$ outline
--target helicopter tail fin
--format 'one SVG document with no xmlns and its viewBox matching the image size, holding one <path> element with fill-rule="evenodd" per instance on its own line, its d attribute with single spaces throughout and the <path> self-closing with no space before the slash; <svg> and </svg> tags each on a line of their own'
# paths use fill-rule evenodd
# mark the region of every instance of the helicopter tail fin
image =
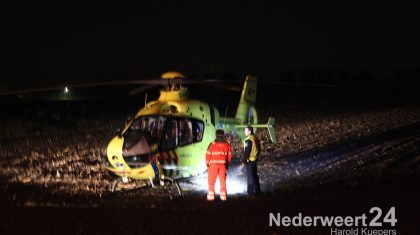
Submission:
<svg viewBox="0 0 420 235">
<path fill-rule="evenodd" d="M 257 113 L 254 106 L 255 106 L 256 101 L 257 85 L 257 81 L 258 81 L 257 77 L 251 75 L 247 75 L 241 95 L 240 101 L 238 107 L 235 117 L 237 119 L 241 121 L 241 123 L 245 124 L 249 124 L 258 123 L 258 120 Z"/>
<path fill-rule="evenodd" d="M 253 124 L 237 125 L 234 127 L 241 129 L 245 128 L 248 126 L 250 126 L 254 128 L 254 132 L 255 132 L 257 128 L 267 128 L 269 136 L 272 142 L 275 143 L 277 142 L 276 136 L 275 123 L 275 118 L 273 117 L 269 117 L 267 124 Z M 243 139 L 245 138 L 244 134 L 241 133 L 243 132 L 240 132 L 238 133 L 241 139 Z"/>
<path fill-rule="evenodd" d="M 272 142 L 275 143 L 277 142 L 276 138 L 275 125 L 275 118 L 273 117 L 269 117 L 269 119 L 267 125 L 269 135 Z"/>
</svg>

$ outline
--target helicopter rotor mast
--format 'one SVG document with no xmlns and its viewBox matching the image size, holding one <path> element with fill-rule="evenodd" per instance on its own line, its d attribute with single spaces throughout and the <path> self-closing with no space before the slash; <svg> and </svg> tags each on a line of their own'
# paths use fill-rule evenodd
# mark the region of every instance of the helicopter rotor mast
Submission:
<svg viewBox="0 0 420 235">
<path fill-rule="evenodd" d="M 163 79 L 167 80 L 167 88 L 165 89 L 172 91 L 182 88 L 181 83 L 183 78 L 184 79 L 185 79 L 185 75 L 179 72 L 174 71 L 170 71 L 161 75 L 161 79 Z"/>
</svg>

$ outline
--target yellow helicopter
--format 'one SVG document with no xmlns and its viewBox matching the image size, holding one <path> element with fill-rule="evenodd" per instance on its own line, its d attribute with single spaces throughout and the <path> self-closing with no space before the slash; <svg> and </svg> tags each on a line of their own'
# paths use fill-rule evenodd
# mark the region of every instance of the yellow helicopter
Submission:
<svg viewBox="0 0 420 235">
<path fill-rule="evenodd" d="M 243 139 L 243 128 L 249 125 L 255 128 L 268 128 L 268 132 L 272 141 L 276 142 L 274 127 L 275 119 L 270 117 L 267 124 L 258 124 L 258 115 L 255 107 L 257 88 L 257 78 L 250 75 L 246 76 L 239 103 L 235 117 L 220 117 L 219 112 L 214 106 L 200 100 L 188 99 L 188 88 L 181 85 L 185 76 L 178 72 L 166 72 L 160 78 L 166 81 L 166 87 L 160 91 L 160 95 L 158 99 L 145 104 L 115 137 L 110 140 L 106 148 L 106 169 L 119 177 L 112 185 L 112 192 L 119 181 L 127 182 L 129 179 L 149 181 L 152 186 L 158 180 L 162 186 L 166 180 L 173 183 L 175 180 L 195 176 L 206 171 L 205 156 L 208 146 L 215 138 L 216 129 L 222 129 L 227 133 L 236 133 Z M 182 190 L 177 186 L 180 195 Z"/>
</svg>

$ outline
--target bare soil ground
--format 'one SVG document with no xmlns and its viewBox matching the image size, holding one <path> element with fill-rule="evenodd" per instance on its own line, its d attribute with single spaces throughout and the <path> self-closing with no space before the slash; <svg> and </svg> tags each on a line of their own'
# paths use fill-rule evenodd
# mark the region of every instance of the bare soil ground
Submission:
<svg viewBox="0 0 420 235">
<path fill-rule="evenodd" d="M 371 207 L 379 205 L 385 212 L 392 206 L 396 207 L 398 223 L 397 228 L 398 234 L 418 234 L 420 221 L 419 211 L 420 161 L 420 105 L 414 105 L 355 108 L 342 108 L 323 105 L 315 107 L 287 106 L 280 107 L 269 107 L 262 111 L 262 122 L 270 115 L 276 118 L 277 143 L 269 143 L 267 130 L 259 130 L 257 134 L 261 139 L 263 151 L 259 165 L 260 178 L 264 194 L 257 199 L 249 199 L 243 193 L 231 194 L 228 203 L 216 202 L 212 204 L 205 202 L 205 188 L 194 182 L 205 179 L 206 173 L 194 179 L 186 179 L 180 183 L 185 192 L 183 197 L 172 197 L 162 188 L 152 189 L 143 187 L 141 181 L 119 186 L 117 192 L 111 193 L 110 186 L 114 179 L 103 167 L 99 149 L 123 122 L 123 118 L 96 118 L 65 121 L 10 119 L 1 119 L 0 178 L 0 233 L 131 233 L 140 234 L 175 233 L 192 234 L 203 233 L 256 234 L 330 234 L 329 228 L 284 228 L 268 227 L 268 212 L 279 213 L 291 216 L 301 213 L 311 215 L 360 215 L 368 212 Z M 238 166 L 234 164 L 227 179 L 243 180 Z M 242 150 L 240 140 L 231 134 L 230 140 L 238 157 Z"/>
</svg>

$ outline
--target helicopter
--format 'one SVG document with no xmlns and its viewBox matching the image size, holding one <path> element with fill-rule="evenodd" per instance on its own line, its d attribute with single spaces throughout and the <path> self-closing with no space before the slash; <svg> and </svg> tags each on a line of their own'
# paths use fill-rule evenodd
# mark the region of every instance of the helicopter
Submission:
<svg viewBox="0 0 420 235">
<path fill-rule="evenodd" d="M 205 156 L 208 146 L 216 137 L 216 130 L 221 129 L 228 133 L 235 133 L 242 139 L 246 138 L 241 130 L 250 125 L 255 128 L 267 128 L 271 141 L 276 143 L 275 126 L 275 119 L 270 116 L 266 124 L 258 124 L 258 114 L 255 106 L 258 78 L 251 75 L 246 76 L 237 110 L 234 117 L 221 117 L 218 109 L 206 102 L 188 98 L 188 88 L 182 85 L 182 80 L 186 77 L 177 71 L 163 73 L 160 78 L 166 82 L 165 88 L 160 90 L 160 95 L 158 99 L 146 103 L 122 129 L 119 133 L 108 142 L 104 155 L 106 159 L 105 164 L 106 169 L 117 177 L 112 186 L 111 191 L 115 190 L 116 185 L 121 181 L 127 183 L 129 179 L 147 181 L 151 186 L 155 186 L 155 182 L 163 186 L 166 181 L 176 186 L 179 194 L 183 194 L 176 181 L 182 179 L 199 175 L 206 171 Z"/>
</svg>

